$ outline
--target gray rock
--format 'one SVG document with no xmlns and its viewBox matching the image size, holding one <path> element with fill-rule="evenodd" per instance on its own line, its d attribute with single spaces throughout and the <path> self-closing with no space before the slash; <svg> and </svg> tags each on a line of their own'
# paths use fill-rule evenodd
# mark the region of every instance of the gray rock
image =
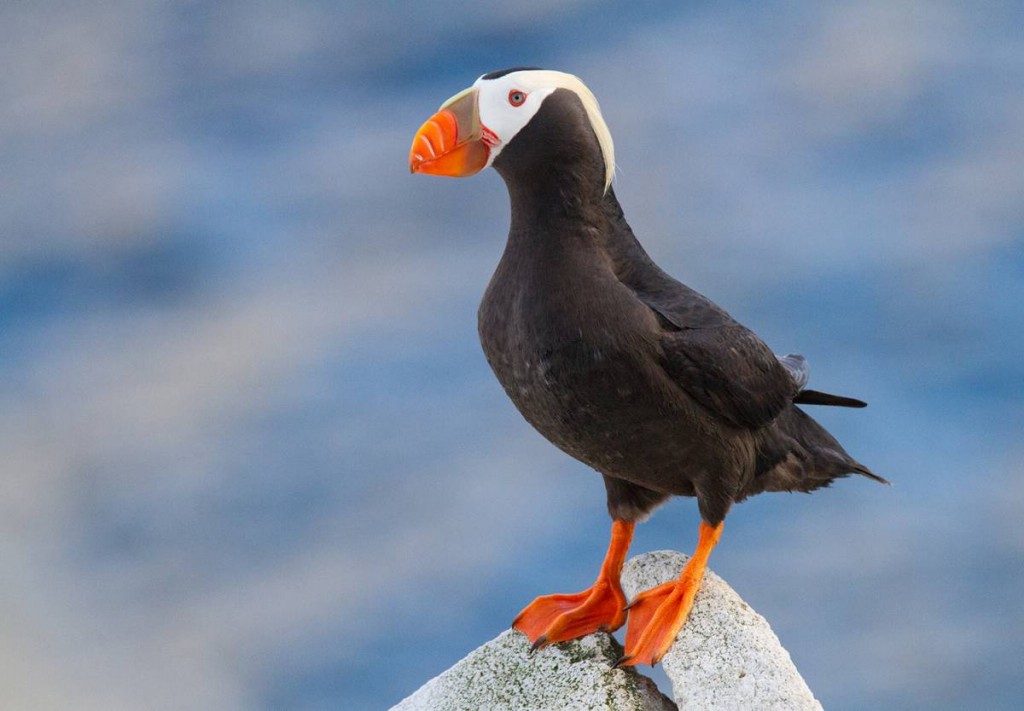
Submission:
<svg viewBox="0 0 1024 711">
<path fill-rule="evenodd" d="M 662 662 L 665 671 L 672 683 L 676 703 L 685 710 L 735 709 L 786 710 L 821 710 L 821 705 L 815 698 L 765 619 L 748 606 L 721 578 L 709 571 L 695 600 L 690 617 Z M 626 562 L 621 582 L 628 598 L 632 599 L 637 593 L 677 577 L 688 559 L 686 555 L 669 551 L 660 551 L 637 556 Z"/>
<path fill-rule="evenodd" d="M 576 641 L 549 647 L 531 655 L 525 635 L 509 630 L 479 648 L 394 707 L 395 711 L 512 711 L 643 710 L 661 711 L 677 707 L 658 691 L 654 682 L 633 669 L 617 670 L 610 667 L 622 654 L 622 646 L 612 637 L 602 632 Z M 752 610 L 722 579 L 708 571 L 688 621 L 662 662 L 680 708 L 690 711 L 735 710 L 782 711 L 820 711 L 821 705 L 814 697 L 765 619 Z M 626 563 L 621 581 L 630 600 L 639 592 L 678 577 L 689 556 L 663 550 L 634 557 Z"/>
<path fill-rule="evenodd" d="M 522 633 L 509 630 L 477 649 L 394 707 L 392 711 L 531 711 L 617 711 L 622 710 L 665 711 L 675 708 L 674 704 L 658 691 L 654 682 L 632 670 L 617 670 L 610 667 L 622 654 L 622 648 L 610 634 L 598 633 L 576 641 L 551 646 L 530 655 L 530 644 Z"/>
</svg>

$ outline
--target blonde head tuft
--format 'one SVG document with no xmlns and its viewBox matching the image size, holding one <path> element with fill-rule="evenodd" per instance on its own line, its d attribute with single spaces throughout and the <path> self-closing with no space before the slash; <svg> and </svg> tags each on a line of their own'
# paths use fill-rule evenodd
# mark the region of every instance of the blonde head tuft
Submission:
<svg viewBox="0 0 1024 711">
<path fill-rule="evenodd" d="M 576 76 L 559 71 L 535 69 L 518 69 L 480 77 L 474 85 L 486 93 L 486 100 L 480 100 L 481 118 L 507 144 L 539 109 L 543 99 L 558 89 L 566 89 L 573 92 L 579 98 L 598 141 L 605 167 L 604 192 L 610 188 L 615 172 L 614 145 L 610 132 L 602 116 L 597 99 L 587 86 Z M 527 93 L 527 101 L 516 109 L 510 109 L 505 98 L 510 89 L 518 89 Z M 501 145 L 497 145 L 491 153 L 491 162 L 501 149 Z"/>
<path fill-rule="evenodd" d="M 587 86 L 576 75 L 554 71 L 544 70 L 538 73 L 550 74 L 552 79 L 562 87 L 570 90 L 577 94 L 587 114 L 600 146 L 605 164 L 605 193 L 611 187 L 615 171 L 614 144 L 610 131 L 602 115 L 599 104 L 595 96 Z"/>
</svg>

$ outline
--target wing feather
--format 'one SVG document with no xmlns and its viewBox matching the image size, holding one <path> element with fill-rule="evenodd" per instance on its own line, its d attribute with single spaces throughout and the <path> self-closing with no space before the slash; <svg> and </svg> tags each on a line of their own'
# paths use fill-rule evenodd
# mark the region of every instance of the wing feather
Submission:
<svg viewBox="0 0 1024 711">
<path fill-rule="evenodd" d="M 726 312 L 702 295 L 673 280 L 656 293 L 637 293 L 638 297 L 661 318 L 665 370 L 685 392 L 715 416 L 733 426 L 755 428 L 768 424 L 790 403 L 801 387 L 801 368 L 807 369 L 801 356 L 787 356 L 790 360 L 784 364 L 757 335 L 734 320 Z"/>
</svg>

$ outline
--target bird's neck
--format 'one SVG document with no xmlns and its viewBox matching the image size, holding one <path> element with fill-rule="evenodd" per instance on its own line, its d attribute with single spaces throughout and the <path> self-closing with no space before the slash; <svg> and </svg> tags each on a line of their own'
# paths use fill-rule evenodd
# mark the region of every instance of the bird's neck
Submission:
<svg viewBox="0 0 1024 711">
<path fill-rule="evenodd" d="M 548 259 L 555 256 L 598 255 L 616 272 L 640 261 L 649 260 L 626 221 L 613 189 L 605 190 L 603 183 L 589 177 L 587 172 L 563 171 L 555 173 L 536 173 L 528 180 L 506 180 L 511 202 L 511 224 L 507 250 L 528 259 Z"/>
<path fill-rule="evenodd" d="M 586 171 L 576 170 L 574 166 L 562 165 L 557 171 L 547 167 L 511 175 L 502 172 L 510 196 L 512 225 L 514 232 L 569 224 L 595 226 L 601 221 L 604 193 L 602 185 Z"/>
</svg>

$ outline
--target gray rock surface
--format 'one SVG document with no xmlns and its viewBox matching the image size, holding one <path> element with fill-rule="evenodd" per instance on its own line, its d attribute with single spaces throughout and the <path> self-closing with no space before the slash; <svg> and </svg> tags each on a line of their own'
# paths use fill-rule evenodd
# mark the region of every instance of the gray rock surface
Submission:
<svg viewBox="0 0 1024 711">
<path fill-rule="evenodd" d="M 622 654 L 622 646 L 610 635 L 600 633 L 572 642 L 552 646 L 531 655 L 524 635 L 510 630 L 478 648 L 394 707 L 392 711 L 589 711 L 663 711 L 677 707 L 657 690 L 655 683 L 634 669 L 617 670 L 610 667 Z M 820 711 L 820 706 L 765 619 L 750 608 L 720 577 L 708 571 L 688 621 L 661 664 L 672 683 L 676 704 L 687 711 L 734 710 L 783 711 Z M 689 557 L 669 550 L 636 556 L 625 564 L 621 582 L 628 598 L 678 576 Z"/>
<path fill-rule="evenodd" d="M 530 655 L 530 644 L 522 633 L 509 630 L 477 649 L 394 707 L 392 711 L 592 711 L 668 711 L 676 706 L 658 691 L 653 681 L 630 670 L 617 670 L 610 667 L 622 654 L 622 648 L 610 634 L 598 633 L 576 641 L 551 646 Z"/>
<path fill-rule="evenodd" d="M 790 710 L 806 711 L 822 709 L 786 652 L 764 618 L 747 605 L 721 578 L 709 571 L 695 600 L 691 615 L 673 646 L 661 661 L 672 683 L 676 703 L 685 710 L 728 709 Z M 638 556 L 628 560 L 623 570 L 622 584 L 628 598 L 632 599 L 637 593 L 677 577 L 688 559 L 686 555 L 669 551 L 659 551 Z"/>
</svg>

